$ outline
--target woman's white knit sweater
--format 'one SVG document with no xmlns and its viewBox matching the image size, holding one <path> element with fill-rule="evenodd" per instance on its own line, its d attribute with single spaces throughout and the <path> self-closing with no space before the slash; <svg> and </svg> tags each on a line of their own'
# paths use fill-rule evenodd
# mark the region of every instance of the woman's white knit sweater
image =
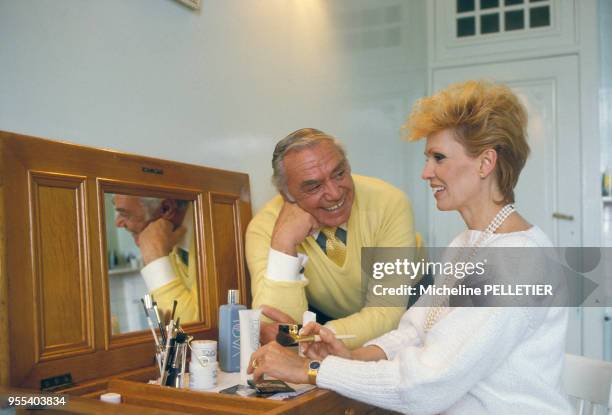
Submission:
<svg viewBox="0 0 612 415">
<path fill-rule="evenodd" d="M 528 307 L 502 308 L 455 308 L 441 317 L 429 332 L 424 333 L 424 323 L 429 310 L 428 306 L 413 306 L 403 315 L 398 328 L 366 344 L 379 346 L 386 354 L 388 360 L 373 362 L 354 361 L 331 356 L 323 360 L 317 379 L 317 385 L 370 404 L 409 414 L 460 414 L 464 415 L 493 414 L 570 414 L 573 410 L 561 390 L 560 382 L 564 353 L 568 311 L 563 308 Z M 481 246 L 494 247 L 544 247 L 552 245 L 540 228 L 534 227 L 527 231 L 493 235 Z M 477 231 L 465 231 L 453 240 L 451 247 L 472 246 L 481 234 Z M 424 296 L 418 301 L 432 301 Z"/>
</svg>

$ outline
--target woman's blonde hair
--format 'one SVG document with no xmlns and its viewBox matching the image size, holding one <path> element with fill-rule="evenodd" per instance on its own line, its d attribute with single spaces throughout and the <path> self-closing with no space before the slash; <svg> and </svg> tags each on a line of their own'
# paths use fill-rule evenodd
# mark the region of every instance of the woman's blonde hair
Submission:
<svg viewBox="0 0 612 415">
<path fill-rule="evenodd" d="M 514 189 L 530 151 L 526 138 L 526 131 L 528 118 L 526 110 L 517 97 L 507 86 L 480 80 L 473 80 L 451 85 L 432 96 L 423 98 L 417 101 L 403 129 L 408 140 L 414 141 L 447 129 L 452 130 L 456 138 L 464 147 L 470 156 L 475 157 L 488 149 L 494 149 L 498 155 L 495 170 L 498 185 L 504 199 L 497 203 L 514 203 Z"/>
</svg>

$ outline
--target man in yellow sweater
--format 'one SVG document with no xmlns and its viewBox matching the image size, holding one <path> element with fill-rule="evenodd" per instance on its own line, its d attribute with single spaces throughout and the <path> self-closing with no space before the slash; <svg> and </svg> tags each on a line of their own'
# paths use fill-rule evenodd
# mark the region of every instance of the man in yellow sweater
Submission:
<svg viewBox="0 0 612 415">
<path fill-rule="evenodd" d="M 277 143 L 273 156 L 273 181 L 280 194 L 267 203 L 249 224 L 246 236 L 246 255 L 252 283 L 253 307 L 265 305 L 275 307 L 266 309 L 268 316 L 276 316 L 277 321 L 290 319 L 301 322 L 303 312 L 310 308 L 332 319 L 326 324 L 339 334 L 355 334 L 357 339 L 346 341 L 349 347 L 354 348 L 395 328 L 406 307 L 369 307 L 364 300 L 365 295 L 361 275 L 361 247 L 406 247 L 415 246 L 412 208 L 405 195 L 398 189 L 378 179 L 353 175 L 343 149 L 338 141 L 319 130 L 306 128 L 294 132 Z M 266 342 L 274 337 L 276 324 L 263 324 L 261 341 Z"/>
</svg>

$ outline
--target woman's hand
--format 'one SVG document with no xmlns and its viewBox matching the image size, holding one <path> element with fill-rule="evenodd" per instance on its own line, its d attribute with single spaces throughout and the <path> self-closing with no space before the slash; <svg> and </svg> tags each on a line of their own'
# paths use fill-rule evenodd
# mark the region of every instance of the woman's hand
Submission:
<svg viewBox="0 0 612 415">
<path fill-rule="evenodd" d="M 249 367 L 246 372 L 253 375 L 256 382 L 262 379 L 264 374 L 288 382 L 302 384 L 308 383 L 308 368 L 309 360 L 299 356 L 293 351 L 286 348 L 276 342 L 272 342 L 260 348 L 252 354 Z"/>
<path fill-rule="evenodd" d="M 334 333 L 330 330 L 316 323 L 313 322 L 306 325 L 302 330 L 300 336 L 319 335 L 321 339 L 321 342 L 302 343 L 302 350 L 305 355 L 314 360 L 322 360 L 329 355 L 337 356 L 348 359 L 352 358 L 350 350 L 346 346 L 341 340 L 336 339 Z"/>
</svg>

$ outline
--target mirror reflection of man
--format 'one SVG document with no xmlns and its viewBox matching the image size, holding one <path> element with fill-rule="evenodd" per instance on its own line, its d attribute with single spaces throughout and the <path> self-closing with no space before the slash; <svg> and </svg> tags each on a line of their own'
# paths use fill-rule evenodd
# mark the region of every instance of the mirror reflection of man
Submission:
<svg viewBox="0 0 612 415">
<path fill-rule="evenodd" d="M 406 307 L 368 307 L 363 301 L 364 290 L 361 278 L 361 247 L 405 247 L 416 246 L 411 205 L 402 191 L 376 178 L 353 175 L 344 151 L 339 142 L 322 131 L 306 128 L 292 133 L 277 144 L 273 156 L 273 181 L 280 194 L 267 203 L 249 224 L 246 236 L 246 256 L 252 280 L 253 307 L 267 305 L 263 309 L 265 315 L 275 322 L 301 321 L 303 312 L 307 309 L 315 311 L 319 322 L 325 322 L 339 334 L 355 334 L 357 338 L 346 343 L 352 349 L 396 327 Z M 274 339 L 278 327 L 272 323 L 262 323 L 261 337 L 263 343 Z"/>
<path fill-rule="evenodd" d="M 115 194 L 112 200 L 116 211 L 115 226 L 126 229 L 132 236 L 141 253 L 144 264 L 141 272 L 148 290 L 153 296 L 161 311 L 166 313 L 172 310 L 173 301 L 177 300 L 176 318 L 180 317 L 182 323 L 198 320 L 197 270 L 195 252 L 195 242 L 193 228 L 193 214 L 192 203 L 186 200 L 166 199 Z"/>
</svg>

